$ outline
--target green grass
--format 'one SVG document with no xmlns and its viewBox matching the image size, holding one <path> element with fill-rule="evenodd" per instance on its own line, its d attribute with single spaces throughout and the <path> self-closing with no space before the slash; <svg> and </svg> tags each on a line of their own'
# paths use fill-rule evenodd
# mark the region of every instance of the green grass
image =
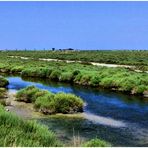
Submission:
<svg viewBox="0 0 148 148">
<path fill-rule="evenodd" d="M 62 142 L 61 142 L 58 140 L 53 132 L 49 130 L 47 126 L 43 125 L 40 124 L 34 121 L 31 121 L 25 120 L 19 117 L 12 113 L 8 112 L 7 113 L 2 105 L 0 105 L 0 147 L 59 147 L 63 146 Z M 106 142 L 97 138 L 98 139 L 93 139 L 84 143 L 82 146 L 85 147 L 100 147 L 109 146 L 111 145 Z"/>
<path fill-rule="evenodd" d="M 83 144 L 83 147 L 110 147 L 111 145 L 105 141 L 103 140 L 101 140 L 97 138 L 93 139 Z"/>
<path fill-rule="evenodd" d="M 45 114 L 63 113 L 69 113 L 82 112 L 83 110 L 83 103 L 82 99 L 72 94 L 60 93 L 54 94 L 48 91 L 42 90 L 39 89 L 34 86 L 30 86 L 28 87 L 23 89 L 17 92 L 16 96 L 17 100 L 18 101 L 22 101 L 32 103 L 34 103 L 34 107 L 39 111 Z"/>
<path fill-rule="evenodd" d="M 0 54 L 6 54 L 10 56 L 20 56 L 33 58 L 37 59 L 42 58 L 48 58 L 66 60 L 80 60 L 86 63 L 91 61 L 96 62 L 105 63 L 118 64 L 137 65 L 142 68 L 144 68 L 144 66 L 148 66 L 148 51 L 146 50 L 139 50 L 141 51 L 135 50 L 97 50 L 93 51 L 91 50 L 71 51 L 67 51 L 63 52 L 59 51 L 52 51 L 48 50 L 46 51 L 40 50 L 37 51 L 8 51 L 3 53 L 3 52 Z"/>
<path fill-rule="evenodd" d="M 26 121 L 9 112 L 6 112 L 2 106 L 0 104 L 0 146 L 3 147 L 17 147 L 15 146 L 24 147 L 42 147 L 61 146 L 60 142 L 57 139 L 53 132 L 49 131 L 47 127 L 36 123 L 35 121 Z"/>
<path fill-rule="evenodd" d="M 19 90 L 17 93 L 16 98 L 17 96 L 17 101 L 22 101 L 28 103 L 30 103 L 35 102 L 36 98 L 35 99 L 36 93 L 39 93 L 41 91 L 39 89 L 34 86 L 30 86 L 28 87 L 27 87 L 24 89 Z"/>
<path fill-rule="evenodd" d="M 12 51 L 14 52 L 3 52 L 0 56 L 0 71 L 3 72 L 1 71 L 8 73 L 14 73 L 16 70 L 16 74 L 19 71 L 20 76 L 25 77 L 32 77 L 45 78 L 50 79 L 56 81 L 60 81 L 69 83 L 73 83 L 81 85 L 86 85 L 95 87 L 99 87 L 103 88 L 108 89 L 125 92 L 125 93 L 137 95 L 142 95 L 146 92 L 148 91 L 148 74 L 146 73 L 138 73 L 130 69 L 122 68 L 109 68 L 83 64 L 77 63 L 54 62 L 50 62 L 28 59 L 30 60 L 25 60 L 18 58 L 8 58 L 7 55 L 16 53 L 17 55 L 22 54 L 27 55 L 31 57 L 33 56 L 31 51 L 23 52 L 19 52 L 21 51 L 16 52 Z M 144 55 L 145 51 L 137 51 L 129 52 L 129 54 L 134 54 L 139 55 L 136 53 L 142 54 L 142 58 Z M 41 53 L 42 54 L 37 56 L 42 56 L 43 53 L 40 50 L 39 52 L 35 52 L 35 54 L 39 54 Z"/>
</svg>

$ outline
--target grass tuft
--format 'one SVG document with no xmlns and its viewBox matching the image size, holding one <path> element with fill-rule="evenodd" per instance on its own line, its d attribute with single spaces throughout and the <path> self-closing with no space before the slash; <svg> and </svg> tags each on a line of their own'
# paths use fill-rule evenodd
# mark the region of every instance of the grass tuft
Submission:
<svg viewBox="0 0 148 148">
<path fill-rule="evenodd" d="M 0 146 L 3 147 L 17 147 L 15 146 L 24 147 L 45 147 L 61 146 L 60 142 L 57 139 L 54 133 L 50 131 L 49 131 L 47 127 L 39 124 L 34 121 L 28 121 L 24 120 L 9 112 L 6 112 L 2 106 L 0 104 Z"/>
<path fill-rule="evenodd" d="M 42 90 L 39 89 L 34 86 L 29 86 L 17 92 L 16 96 L 16 100 L 18 101 L 22 101 L 28 103 L 34 103 L 34 107 L 39 111 L 45 114 L 63 113 L 69 113 L 82 112 L 83 110 L 83 103 L 82 99 L 72 94 L 67 94 L 62 92 L 60 93 L 54 94 L 48 91 Z"/>
</svg>

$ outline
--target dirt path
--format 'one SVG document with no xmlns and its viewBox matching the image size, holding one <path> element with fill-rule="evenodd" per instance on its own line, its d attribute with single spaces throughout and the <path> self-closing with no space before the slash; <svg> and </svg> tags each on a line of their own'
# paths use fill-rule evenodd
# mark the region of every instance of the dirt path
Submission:
<svg viewBox="0 0 148 148">
<path fill-rule="evenodd" d="M 140 73 L 145 72 L 143 73 L 148 73 L 148 71 L 142 71 L 134 68 L 137 68 L 135 66 L 127 65 L 112 64 L 101 63 L 93 62 L 88 62 L 93 65 L 98 66 L 111 67 L 109 68 L 114 67 L 112 68 L 119 67 L 127 68 L 136 69 L 133 71 Z M 39 58 L 40 61 L 53 61 L 58 62 L 62 61 L 60 62 L 72 63 L 76 62 L 81 63 L 83 63 L 83 61 L 78 61 L 70 60 L 66 60 L 52 59 Z M 15 58 L 19 58 L 27 60 L 29 59 L 28 57 L 14 56 L 9 56 L 7 57 Z M 33 58 L 29 58 L 31 59 L 33 59 Z"/>
</svg>

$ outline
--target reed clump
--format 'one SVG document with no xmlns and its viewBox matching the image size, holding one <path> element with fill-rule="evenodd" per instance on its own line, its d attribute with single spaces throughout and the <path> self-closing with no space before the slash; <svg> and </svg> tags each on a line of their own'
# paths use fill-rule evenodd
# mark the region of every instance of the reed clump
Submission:
<svg viewBox="0 0 148 148">
<path fill-rule="evenodd" d="M 66 113 L 64 114 L 71 113 L 82 112 L 83 110 L 83 101 L 81 98 L 69 93 L 65 93 L 61 92 L 56 94 L 54 94 L 48 91 L 42 90 L 33 86 L 29 86 L 17 92 L 16 96 L 17 100 L 18 101 L 22 101 L 28 103 L 32 103 L 34 104 L 34 108 L 39 111 L 45 114 Z"/>
</svg>

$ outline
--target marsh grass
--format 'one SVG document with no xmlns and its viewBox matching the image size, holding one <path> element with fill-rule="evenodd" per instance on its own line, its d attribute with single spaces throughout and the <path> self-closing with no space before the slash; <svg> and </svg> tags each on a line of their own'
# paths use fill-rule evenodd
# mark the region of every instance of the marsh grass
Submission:
<svg viewBox="0 0 148 148">
<path fill-rule="evenodd" d="M 0 87 L 5 87 L 9 84 L 8 80 L 2 77 L 0 77 Z"/>
<path fill-rule="evenodd" d="M 63 113 L 69 113 L 82 112 L 83 110 L 83 103 L 82 99 L 74 95 L 69 93 L 67 94 L 62 92 L 55 94 L 52 93 L 48 91 L 42 90 L 39 89 L 34 86 L 29 86 L 17 92 L 16 96 L 16 100 L 25 102 L 34 103 L 34 107 L 39 111 L 45 114 Z"/>
<path fill-rule="evenodd" d="M 111 147 L 111 144 L 105 141 L 98 138 L 95 138 L 87 141 L 85 140 L 81 137 L 80 138 L 79 131 L 77 133 L 73 127 L 73 131 L 72 144 L 74 147 Z"/>
<path fill-rule="evenodd" d="M 0 146 L 3 147 L 13 147 L 17 146 L 34 147 L 44 147 L 44 146 L 48 147 L 55 146 L 61 146 L 60 142 L 56 139 L 56 137 L 53 132 L 49 131 L 47 127 L 39 124 L 34 121 L 28 121 L 24 120 L 9 112 L 6 112 L 2 106 L 0 104 Z"/>
<path fill-rule="evenodd" d="M 89 65 L 85 65 L 81 63 L 77 63 L 55 62 L 51 62 L 41 61 L 33 59 L 24 60 L 19 58 L 12 58 L 8 59 L 7 56 L 9 53 L 2 53 L 2 55 L 0 55 L 0 71 L 2 72 L 11 73 L 11 71 L 15 72 L 19 71 L 21 76 L 24 77 L 24 76 L 29 77 L 36 77 L 47 78 L 55 81 L 59 81 L 71 83 L 75 83 L 81 85 L 89 85 L 89 86 L 105 88 L 113 90 L 120 91 L 130 94 L 143 95 L 144 92 L 148 91 L 148 74 L 146 73 L 138 73 L 132 70 L 124 68 L 112 68 L 104 67 Z M 28 51 L 29 52 L 14 52 L 14 53 L 19 54 L 23 54 L 21 53 L 28 55 L 33 53 Z M 144 52 L 138 52 L 138 53 L 143 55 Z M 41 51 L 38 53 L 42 53 Z M 132 54 L 136 53 L 133 52 Z M 32 55 L 29 56 L 32 57 Z M 75 56 L 74 59 L 76 58 Z"/>
<path fill-rule="evenodd" d="M 110 147 L 111 145 L 105 141 L 98 138 L 94 138 L 96 139 L 90 139 L 92 140 L 88 141 L 81 146 L 85 147 Z"/>
<path fill-rule="evenodd" d="M 142 68 L 148 66 L 148 51 L 146 50 L 88 50 L 70 51 L 60 51 L 40 50 L 35 50 L 37 51 L 32 50 L 22 51 L 23 50 L 18 51 L 14 51 L 8 50 L 10 51 L 5 51 L 4 53 L 0 53 L 3 55 L 16 56 L 28 57 L 37 59 L 42 58 L 44 58 L 49 59 L 47 58 L 55 59 L 68 60 L 72 60 L 79 61 L 79 60 L 84 62 L 84 64 L 90 62 L 90 61 L 97 62 L 105 63 L 120 64 L 124 64 L 128 65 L 128 64 L 132 65 L 136 65 Z"/>
<path fill-rule="evenodd" d="M 74 147 L 81 147 L 83 145 L 84 141 L 80 136 L 78 131 L 77 134 L 74 128 L 73 129 L 73 133 L 72 142 Z"/>
</svg>

